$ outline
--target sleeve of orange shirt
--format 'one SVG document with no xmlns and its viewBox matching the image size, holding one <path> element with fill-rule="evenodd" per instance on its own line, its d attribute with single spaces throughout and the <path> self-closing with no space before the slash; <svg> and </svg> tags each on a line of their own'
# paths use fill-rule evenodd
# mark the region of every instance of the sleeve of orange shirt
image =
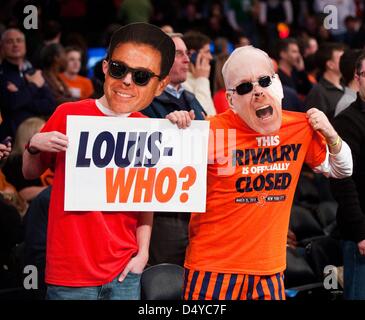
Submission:
<svg viewBox="0 0 365 320">
<path fill-rule="evenodd" d="M 312 169 L 318 166 L 324 162 L 326 158 L 326 152 L 327 154 L 326 146 L 326 142 L 324 136 L 320 133 L 314 130 L 313 134 L 305 159 L 305 163 L 309 165 Z"/>
</svg>

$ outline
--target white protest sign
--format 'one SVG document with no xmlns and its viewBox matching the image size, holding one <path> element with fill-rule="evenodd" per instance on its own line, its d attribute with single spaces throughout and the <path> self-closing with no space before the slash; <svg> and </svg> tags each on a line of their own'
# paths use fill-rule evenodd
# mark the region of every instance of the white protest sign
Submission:
<svg viewBox="0 0 365 320">
<path fill-rule="evenodd" d="M 65 193 L 65 211 L 160 211 L 183 212 L 204 212 L 206 203 L 206 183 L 209 122 L 205 121 L 193 121 L 191 126 L 186 129 L 179 129 L 167 120 L 162 119 L 80 116 L 67 116 L 67 135 L 69 139 L 69 144 L 66 154 Z"/>
</svg>

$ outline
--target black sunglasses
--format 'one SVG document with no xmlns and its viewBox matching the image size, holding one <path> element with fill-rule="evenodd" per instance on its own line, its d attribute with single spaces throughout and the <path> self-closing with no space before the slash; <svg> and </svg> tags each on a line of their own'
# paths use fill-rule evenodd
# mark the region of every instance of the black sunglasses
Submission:
<svg viewBox="0 0 365 320">
<path fill-rule="evenodd" d="M 109 67 L 108 72 L 110 76 L 117 79 L 121 79 L 125 77 L 129 72 L 132 74 L 132 78 L 133 80 L 136 85 L 143 86 L 147 85 L 152 77 L 156 77 L 160 79 L 161 81 L 161 79 L 160 75 L 157 75 L 150 71 L 143 69 L 135 69 L 128 66 L 125 63 L 111 60 L 108 63 Z"/>
<path fill-rule="evenodd" d="M 259 78 L 257 82 L 244 82 L 240 84 L 234 89 L 227 89 L 230 91 L 237 92 L 238 95 L 243 95 L 248 93 L 252 91 L 255 84 L 259 84 L 261 87 L 265 88 L 271 85 L 272 81 L 273 76 L 264 76 Z"/>
</svg>

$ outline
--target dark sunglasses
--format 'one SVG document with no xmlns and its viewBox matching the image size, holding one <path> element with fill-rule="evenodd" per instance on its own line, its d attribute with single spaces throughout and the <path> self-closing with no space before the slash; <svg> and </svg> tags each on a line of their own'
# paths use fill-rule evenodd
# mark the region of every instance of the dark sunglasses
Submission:
<svg viewBox="0 0 365 320">
<path fill-rule="evenodd" d="M 156 77 L 160 79 L 160 75 L 157 75 L 150 71 L 143 69 L 135 69 L 128 66 L 124 63 L 111 60 L 108 63 L 109 67 L 108 72 L 110 76 L 117 79 L 121 79 L 125 77 L 129 72 L 132 74 L 132 78 L 135 84 L 140 86 L 144 86 L 147 85 L 152 77 Z"/>
<path fill-rule="evenodd" d="M 265 88 L 271 85 L 272 81 L 273 76 L 264 76 L 259 78 L 257 82 L 244 82 L 240 84 L 234 89 L 227 89 L 230 91 L 237 92 L 238 95 L 244 95 L 252 91 L 255 84 L 259 84 L 261 87 Z"/>
</svg>

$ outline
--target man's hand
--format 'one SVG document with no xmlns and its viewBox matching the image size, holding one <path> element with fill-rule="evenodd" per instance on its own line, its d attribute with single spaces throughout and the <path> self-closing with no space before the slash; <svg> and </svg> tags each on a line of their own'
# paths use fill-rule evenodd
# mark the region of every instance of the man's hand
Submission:
<svg viewBox="0 0 365 320">
<path fill-rule="evenodd" d="M 341 143 L 336 144 L 339 140 L 340 142 L 338 133 L 335 130 L 326 116 L 323 112 L 315 108 L 312 108 L 307 111 L 307 118 L 313 129 L 322 133 L 326 140 L 326 141 L 330 148 L 330 152 L 334 154 L 338 153 L 341 149 Z M 335 145 L 332 149 L 331 146 L 335 144 Z"/>
<path fill-rule="evenodd" d="M 49 132 L 39 133 L 35 134 L 31 139 L 29 145 L 29 147 L 35 148 L 41 151 L 50 152 L 57 152 L 66 151 L 66 150 L 68 146 L 68 137 L 65 135 L 57 131 L 52 131 L 54 132 Z"/>
<path fill-rule="evenodd" d="M 25 74 L 25 78 L 26 78 L 28 82 L 35 84 L 38 88 L 40 88 L 44 85 L 45 81 L 40 70 L 37 70 L 33 75 Z"/>
<path fill-rule="evenodd" d="M 191 120 L 193 120 L 195 119 L 195 115 L 194 110 L 190 110 L 189 112 L 185 111 L 175 111 L 169 114 L 165 117 L 166 119 L 170 120 L 170 122 L 177 125 L 179 129 L 184 129 L 190 126 L 191 124 Z"/>
<path fill-rule="evenodd" d="M 305 67 L 304 61 L 302 56 L 300 55 L 296 61 L 295 62 L 295 67 L 297 71 L 302 71 L 306 68 Z"/>
<path fill-rule="evenodd" d="M 289 229 L 288 231 L 287 240 L 287 246 L 294 249 L 297 247 L 297 241 L 296 236 L 293 231 Z"/>
<path fill-rule="evenodd" d="M 365 256 L 365 240 L 361 240 L 363 241 L 358 242 L 358 247 L 359 251 L 362 256 Z"/>
<path fill-rule="evenodd" d="M 18 88 L 15 84 L 9 81 L 8 80 L 7 86 L 7 90 L 12 93 L 18 92 L 19 89 Z"/>
<path fill-rule="evenodd" d="M 209 78 L 211 66 L 210 65 L 210 60 L 206 57 L 205 57 L 203 53 L 198 53 L 197 56 L 195 65 L 191 63 L 190 64 L 191 72 L 194 78 L 204 77 L 205 78 Z"/>
<path fill-rule="evenodd" d="M 137 274 L 141 274 L 143 271 L 148 261 L 148 256 L 137 254 L 136 256 L 131 259 L 119 277 L 118 281 L 121 282 L 123 281 L 129 272 L 132 272 Z"/>
<path fill-rule="evenodd" d="M 11 151 L 11 143 L 8 143 L 7 145 L 0 143 L 0 160 L 2 160 L 8 157 Z"/>
</svg>

